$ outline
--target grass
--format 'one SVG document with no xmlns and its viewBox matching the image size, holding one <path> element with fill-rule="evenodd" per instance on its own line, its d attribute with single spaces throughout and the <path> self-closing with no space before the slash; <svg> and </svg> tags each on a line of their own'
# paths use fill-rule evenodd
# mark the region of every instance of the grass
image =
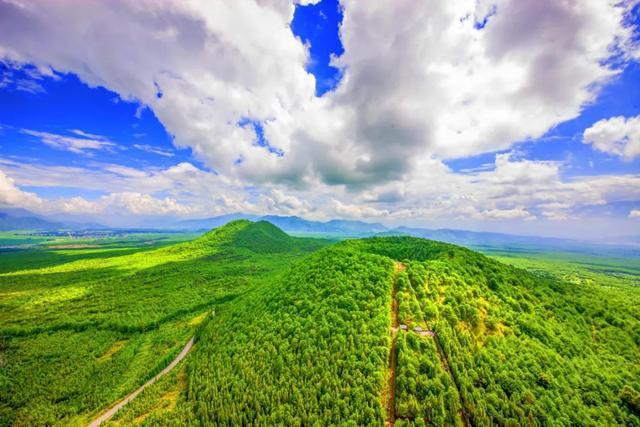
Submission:
<svg viewBox="0 0 640 427">
<path fill-rule="evenodd" d="M 601 286 L 640 286 L 640 257 L 632 256 L 624 257 L 605 254 L 586 254 L 567 252 L 526 252 L 492 251 L 488 255 L 499 261 L 543 275 L 550 274 L 562 280 L 578 285 L 586 283 Z"/>
</svg>

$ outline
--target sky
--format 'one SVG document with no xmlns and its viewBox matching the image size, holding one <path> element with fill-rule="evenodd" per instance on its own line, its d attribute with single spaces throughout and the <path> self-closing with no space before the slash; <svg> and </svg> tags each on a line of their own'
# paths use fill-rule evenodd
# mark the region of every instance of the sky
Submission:
<svg viewBox="0 0 640 427">
<path fill-rule="evenodd" d="M 537 235 L 582 238 L 640 234 L 640 6 L 638 1 L 574 0 L 453 0 L 445 2 L 323 0 L 319 2 L 275 0 L 199 1 L 148 1 L 0 0 L 0 206 L 20 207 L 42 215 L 95 220 L 110 225 L 153 225 L 236 212 L 303 216 L 310 219 L 357 219 L 395 225 L 459 228 Z"/>
</svg>

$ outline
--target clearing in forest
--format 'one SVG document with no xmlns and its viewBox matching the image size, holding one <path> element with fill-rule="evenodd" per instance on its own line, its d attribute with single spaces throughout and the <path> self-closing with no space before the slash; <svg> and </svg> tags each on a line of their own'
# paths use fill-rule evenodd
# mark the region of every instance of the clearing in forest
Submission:
<svg viewBox="0 0 640 427">
<path fill-rule="evenodd" d="M 450 376 L 455 387 L 460 401 L 460 409 L 459 413 L 460 419 L 462 423 L 465 427 L 470 427 L 469 419 L 466 413 L 463 397 L 459 386 L 457 381 L 450 368 L 447 357 L 443 351 L 436 336 L 435 335 L 430 335 L 433 340 L 435 344 L 436 350 L 442 367 L 445 371 Z"/>
<path fill-rule="evenodd" d="M 393 426 L 395 422 L 395 380 L 396 358 L 396 343 L 398 328 L 398 314 L 397 291 L 397 276 L 399 272 L 404 270 L 405 266 L 401 262 L 396 262 L 394 266 L 394 271 L 392 293 L 392 304 L 391 308 L 392 322 L 391 327 L 392 343 L 389 356 L 388 375 L 388 380 L 385 399 L 386 405 L 386 420 L 385 425 L 389 426 Z"/>
</svg>

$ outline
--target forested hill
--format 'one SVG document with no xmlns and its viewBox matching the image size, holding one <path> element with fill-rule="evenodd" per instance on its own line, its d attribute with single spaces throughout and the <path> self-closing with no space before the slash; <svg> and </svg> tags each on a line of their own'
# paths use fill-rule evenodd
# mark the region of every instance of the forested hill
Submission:
<svg viewBox="0 0 640 427">
<path fill-rule="evenodd" d="M 0 425 L 33 426 L 86 426 L 93 417 L 136 388 L 167 365 L 212 313 L 231 309 L 244 295 L 270 286 L 273 277 L 289 269 L 292 262 L 330 243 L 316 239 L 302 239 L 290 237 L 270 224 L 238 221 L 210 232 L 193 241 L 157 248 L 38 250 L 0 254 Z"/>
<path fill-rule="evenodd" d="M 352 240 L 339 243 L 290 237 L 268 222 L 233 221 L 192 241 L 128 255 L 94 253 L 89 258 L 38 268 L 23 267 L 0 275 L 3 308 L 0 318 L 2 360 L 9 361 L 0 372 L 0 424 L 31 425 L 83 425 L 167 364 L 194 333 L 194 349 L 172 373 L 153 385 L 115 415 L 108 425 L 306 425 L 567 426 L 640 425 L 640 293 L 637 288 L 568 283 L 520 270 L 458 246 L 410 237 L 389 237 Z"/>
<path fill-rule="evenodd" d="M 452 245 L 408 237 L 391 237 L 347 241 L 327 247 L 296 261 L 291 268 L 233 302 L 233 306 L 208 321 L 197 337 L 198 347 L 187 360 L 188 390 L 172 411 L 154 412 L 146 419 L 150 424 L 285 425 L 480 425 L 639 425 L 640 319 L 636 308 L 640 300 L 638 293 L 590 285 L 578 286 L 531 274 L 500 263 L 475 252 Z M 269 227 L 255 224 L 244 228 L 248 238 L 239 240 L 250 247 L 255 236 L 257 247 L 270 248 L 285 237 Z M 119 416 L 123 421 L 135 419 L 141 412 L 130 409 Z"/>
</svg>

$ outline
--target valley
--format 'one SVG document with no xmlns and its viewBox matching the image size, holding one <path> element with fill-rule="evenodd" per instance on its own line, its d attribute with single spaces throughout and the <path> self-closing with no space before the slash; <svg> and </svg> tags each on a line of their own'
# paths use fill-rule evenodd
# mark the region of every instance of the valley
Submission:
<svg viewBox="0 0 640 427">
<path fill-rule="evenodd" d="M 193 336 L 193 347 L 175 367 L 143 390 L 102 425 L 394 425 L 479 426 L 502 425 L 640 425 L 640 312 L 640 289 L 634 283 L 634 260 L 624 266 L 627 276 L 610 275 L 611 266 L 592 271 L 546 259 L 504 253 L 495 256 L 517 268 L 459 246 L 406 236 L 377 237 L 336 242 L 289 236 L 271 224 L 240 219 L 191 240 L 148 247 L 57 249 L 3 253 L 0 280 L 0 425 L 86 425 L 166 368 Z"/>
</svg>

